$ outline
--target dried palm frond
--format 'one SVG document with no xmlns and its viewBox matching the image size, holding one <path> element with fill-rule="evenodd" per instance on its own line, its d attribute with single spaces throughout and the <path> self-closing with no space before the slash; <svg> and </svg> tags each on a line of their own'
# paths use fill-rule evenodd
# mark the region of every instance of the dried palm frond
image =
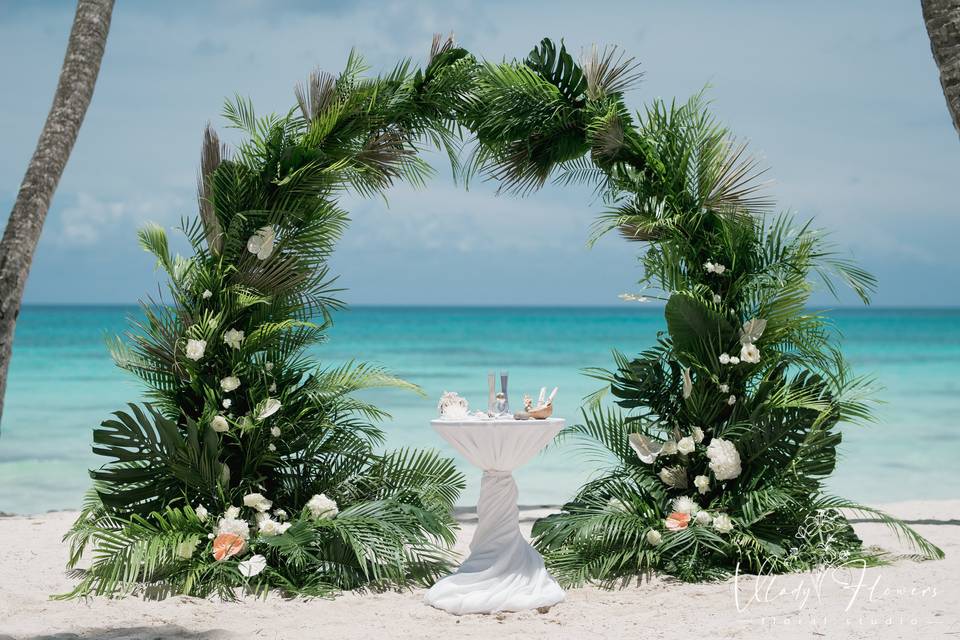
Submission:
<svg viewBox="0 0 960 640">
<path fill-rule="evenodd" d="M 222 245 L 222 229 L 214 206 L 211 175 L 229 155 L 227 146 L 220 142 L 218 135 L 209 123 L 205 128 L 201 152 L 201 161 L 198 176 L 198 200 L 200 217 L 203 224 L 205 237 L 210 251 L 216 255 L 220 252 Z"/>
<path fill-rule="evenodd" d="M 581 56 L 580 64 L 587 81 L 587 92 L 590 99 L 595 100 L 611 94 L 624 93 L 644 75 L 639 69 L 640 65 L 633 57 L 627 57 L 623 51 L 616 47 L 605 47 L 601 52 L 595 44 L 590 48 L 589 52 Z"/>
<path fill-rule="evenodd" d="M 298 82 L 294 91 L 304 119 L 311 121 L 326 110 L 333 102 L 336 96 L 336 80 L 333 75 L 316 68 L 309 76 L 306 86 Z"/>
<path fill-rule="evenodd" d="M 770 183 L 768 181 L 758 182 L 758 180 L 769 168 L 760 168 L 760 160 L 746 154 L 747 143 L 736 144 L 731 139 L 721 142 L 723 157 L 715 164 L 714 173 L 710 178 L 712 185 L 704 201 L 705 206 L 716 211 L 741 211 L 762 212 L 770 209 L 774 204 L 773 198 L 757 193 Z"/>
<path fill-rule="evenodd" d="M 428 65 L 432 63 L 437 56 L 450 50 L 454 47 L 454 35 L 452 31 L 445 37 L 439 33 L 435 33 L 433 36 L 430 52 L 428 59 Z"/>
</svg>

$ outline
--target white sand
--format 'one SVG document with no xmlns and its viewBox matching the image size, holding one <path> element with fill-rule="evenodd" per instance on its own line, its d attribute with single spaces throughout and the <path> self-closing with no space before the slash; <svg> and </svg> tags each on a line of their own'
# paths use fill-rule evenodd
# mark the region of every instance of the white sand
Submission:
<svg viewBox="0 0 960 640">
<path fill-rule="evenodd" d="M 48 595 L 68 591 L 73 583 L 63 570 L 68 550 L 59 540 L 76 514 L 63 511 L 39 516 L 0 518 L 0 639 L 131 638 L 156 639 L 188 638 L 271 639 L 302 638 L 550 638 L 554 640 L 625 637 L 640 640 L 659 638 L 853 638 L 960 638 L 960 501 L 902 503 L 886 507 L 894 514 L 916 522 L 915 528 L 947 552 L 946 561 L 917 563 L 904 559 L 891 566 L 863 571 L 781 576 L 772 581 L 748 577 L 717 584 L 683 584 L 661 579 L 613 592 L 588 587 L 569 591 L 567 601 L 542 614 L 535 611 L 484 616 L 452 616 L 422 604 L 422 591 L 365 595 L 347 594 L 333 600 L 286 600 L 279 598 L 225 603 L 178 596 L 161 601 L 95 599 L 65 602 L 49 601 Z M 893 550 L 902 550 L 895 537 L 879 525 L 856 525 L 865 542 Z M 465 515 L 458 550 L 465 550 L 473 530 L 472 517 Z M 526 510 L 523 517 L 526 533 L 538 511 Z"/>
</svg>

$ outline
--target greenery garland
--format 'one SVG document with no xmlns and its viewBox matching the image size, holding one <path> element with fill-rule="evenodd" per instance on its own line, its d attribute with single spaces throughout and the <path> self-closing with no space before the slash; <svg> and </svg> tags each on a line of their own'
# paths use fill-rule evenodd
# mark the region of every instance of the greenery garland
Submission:
<svg viewBox="0 0 960 640">
<path fill-rule="evenodd" d="M 344 190 L 376 195 L 400 179 L 421 185 L 431 169 L 416 155 L 425 144 L 446 148 L 457 171 L 499 181 L 503 190 L 525 193 L 550 180 L 592 183 L 611 208 L 598 222 L 597 235 L 613 229 L 647 244 L 644 282 L 665 292 L 667 328 L 655 347 L 633 359 L 617 354 L 615 371 L 592 373 L 608 382 L 619 409 L 601 409 L 598 397 L 561 437 L 579 437 L 613 461 L 610 471 L 586 484 L 559 514 L 536 523 L 536 542 L 555 573 L 567 583 L 620 580 L 658 569 L 691 580 L 723 575 L 741 562 L 746 570 L 792 570 L 849 557 L 878 561 L 866 552 L 837 508 L 857 508 L 899 528 L 928 557 L 941 552 L 893 518 L 822 494 L 821 482 L 833 469 L 841 421 L 868 417 L 863 381 L 849 376 L 823 316 L 806 311 L 810 269 L 845 280 L 866 300 L 874 281 L 824 247 L 819 234 L 782 216 L 771 220 L 753 182 L 757 167 L 710 117 L 700 96 L 681 106 L 656 102 L 634 121 L 622 97 L 638 76 L 636 64 L 615 49 L 591 50 L 581 65 L 546 38 L 523 62 L 480 63 L 449 40 L 435 38 L 427 66 L 416 71 L 405 61 L 385 76 L 368 79 L 356 54 L 338 77 L 315 72 L 297 92 L 298 107 L 283 116 L 257 117 L 246 100 L 228 102 L 223 115 L 248 138 L 231 153 L 209 128 L 204 138 L 199 187 L 199 217 L 182 225 L 195 253 L 187 258 L 171 255 L 163 229 L 148 226 L 139 239 L 170 277 L 168 304 L 146 303 L 128 338 L 110 344 L 115 361 L 147 384 L 150 404 L 118 412 L 94 431 L 95 452 L 109 461 L 91 473 L 95 486 L 70 533 L 72 567 L 89 547 L 94 559 L 70 597 L 89 594 L 120 595 L 149 587 L 155 592 L 234 597 L 239 589 L 320 595 L 343 589 L 429 583 L 450 567 L 446 547 L 454 538 L 451 508 L 464 484 L 450 461 L 421 450 L 375 453 L 384 436 L 375 423 L 386 414 L 351 394 L 376 384 L 416 388 L 366 364 L 319 370 L 304 351 L 321 340 L 337 302 L 326 262 L 348 219 L 335 202 Z M 834 545 L 828 556 L 800 538 L 829 530 Z M 472 156 L 461 167 L 459 156 L 463 128 L 475 138 Z"/>
</svg>

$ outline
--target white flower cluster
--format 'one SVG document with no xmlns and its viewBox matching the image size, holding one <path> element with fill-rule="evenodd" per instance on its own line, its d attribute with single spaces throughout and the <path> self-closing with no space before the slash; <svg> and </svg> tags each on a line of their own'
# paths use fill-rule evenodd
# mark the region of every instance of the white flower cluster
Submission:
<svg viewBox="0 0 960 640">
<path fill-rule="evenodd" d="M 727 268 L 722 264 L 708 261 L 704 265 L 704 269 L 709 273 L 713 273 L 719 275 L 723 275 Z"/>
<path fill-rule="evenodd" d="M 727 353 L 722 353 L 719 357 L 719 362 L 723 365 L 736 365 L 740 363 L 740 358 L 736 356 L 731 356 Z"/>
<path fill-rule="evenodd" d="M 186 357 L 191 360 L 198 361 L 203 357 L 207 344 L 205 340 L 188 339 L 186 347 Z"/>
<path fill-rule="evenodd" d="M 741 460 L 738 452 L 734 444 L 726 440 L 719 438 L 713 438 L 707 448 L 707 455 L 710 461 L 709 466 L 717 480 L 723 481 L 733 479 L 739 476 L 741 472 Z"/>
<path fill-rule="evenodd" d="M 337 503 L 322 493 L 313 496 L 308 502 L 306 506 L 309 510 L 314 518 L 323 519 L 327 519 L 335 517 L 339 512 Z"/>
<path fill-rule="evenodd" d="M 223 517 L 219 519 L 215 534 L 219 535 L 224 533 L 236 535 L 244 540 L 248 540 L 250 535 L 248 522 L 239 517 L 239 507 L 230 506 L 226 511 Z"/>
</svg>

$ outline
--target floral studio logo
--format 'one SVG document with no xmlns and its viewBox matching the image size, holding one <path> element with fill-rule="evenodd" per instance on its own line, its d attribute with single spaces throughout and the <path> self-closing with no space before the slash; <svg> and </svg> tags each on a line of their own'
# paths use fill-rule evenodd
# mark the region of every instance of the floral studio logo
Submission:
<svg viewBox="0 0 960 640">
<path fill-rule="evenodd" d="M 938 594 L 938 587 L 931 585 L 897 584 L 857 552 L 851 541 L 856 538 L 849 524 L 837 510 L 822 510 L 808 517 L 795 536 L 795 544 L 782 560 L 767 561 L 755 575 L 742 573 L 738 564 L 733 583 L 734 604 L 744 623 L 770 628 L 783 627 L 832 628 L 845 627 L 908 627 L 925 628 L 946 623 L 936 619 L 930 611 Z M 813 570 L 802 570 L 814 566 Z"/>
</svg>

